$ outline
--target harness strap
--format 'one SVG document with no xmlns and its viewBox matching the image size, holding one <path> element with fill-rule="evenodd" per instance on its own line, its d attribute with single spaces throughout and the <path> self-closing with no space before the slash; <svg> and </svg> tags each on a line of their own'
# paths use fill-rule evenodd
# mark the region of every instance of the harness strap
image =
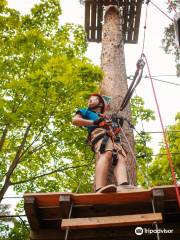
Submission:
<svg viewBox="0 0 180 240">
<path fill-rule="evenodd" d="M 91 141 L 92 146 L 93 146 L 101 139 L 107 134 L 105 133 L 101 133 L 103 134 L 100 134 Z"/>
<path fill-rule="evenodd" d="M 99 153 L 104 153 L 106 148 L 106 145 L 108 141 L 109 137 L 107 134 L 105 134 L 102 141 L 99 151 L 101 152 Z"/>
</svg>

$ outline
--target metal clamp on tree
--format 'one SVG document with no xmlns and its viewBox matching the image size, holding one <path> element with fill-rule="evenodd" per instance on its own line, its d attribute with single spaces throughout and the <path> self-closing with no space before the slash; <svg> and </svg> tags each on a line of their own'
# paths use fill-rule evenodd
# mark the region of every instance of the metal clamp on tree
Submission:
<svg viewBox="0 0 180 240">
<path fill-rule="evenodd" d="M 179 47 L 180 49 L 180 12 L 179 12 L 175 14 L 174 19 L 175 28 L 176 40 L 177 47 Z"/>
</svg>

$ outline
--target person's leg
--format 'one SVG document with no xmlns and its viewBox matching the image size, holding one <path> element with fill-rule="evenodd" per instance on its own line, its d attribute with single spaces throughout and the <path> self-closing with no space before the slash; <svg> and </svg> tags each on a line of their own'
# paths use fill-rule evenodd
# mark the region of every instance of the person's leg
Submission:
<svg viewBox="0 0 180 240">
<path fill-rule="evenodd" d="M 117 185 L 124 183 L 128 183 L 127 171 L 126 167 L 126 163 L 125 161 L 126 159 L 122 154 L 118 153 L 118 160 L 116 166 L 114 168 L 114 173 L 117 183 Z"/>
<path fill-rule="evenodd" d="M 112 152 L 110 151 L 106 151 L 106 152 L 102 154 L 98 153 L 96 155 L 96 160 L 95 177 L 95 188 L 96 190 L 101 188 L 105 186 L 107 183 L 107 178 L 109 170 L 111 164 Z"/>
</svg>

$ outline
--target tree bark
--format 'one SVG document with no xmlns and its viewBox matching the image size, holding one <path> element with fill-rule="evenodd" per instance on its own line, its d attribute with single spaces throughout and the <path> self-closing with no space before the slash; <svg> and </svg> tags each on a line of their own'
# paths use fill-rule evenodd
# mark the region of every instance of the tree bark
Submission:
<svg viewBox="0 0 180 240">
<path fill-rule="evenodd" d="M 120 111 L 120 105 L 128 89 L 128 85 L 127 80 L 125 64 L 124 47 L 123 41 L 122 26 L 122 21 L 121 13 L 118 7 L 113 5 L 111 5 L 106 8 L 105 12 L 103 30 L 102 44 L 101 63 L 101 67 L 105 74 L 104 78 L 101 84 L 101 93 L 112 97 L 112 101 L 111 106 L 110 113 L 116 113 L 120 116 L 126 117 L 127 119 L 131 120 L 131 114 L 130 105 L 128 104 L 126 108 L 122 111 Z M 131 154 L 126 140 L 123 137 L 122 141 L 125 148 L 128 151 L 127 156 L 127 167 L 129 178 L 130 184 L 135 184 L 136 180 L 136 166 L 135 161 Z M 133 132 L 130 128 L 126 122 L 124 122 L 123 129 L 133 151 L 134 153 L 134 139 Z"/>
<path fill-rule="evenodd" d="M 2 133 L 2 135 L 0 141 L 0 152 L 2 150 L 4 143 L 5 142 L 8 131 L 8 127 L 7 124 Z"/>
<path fill-rule="evenodd" d="M 6 174 L 6 176 L 4 184 L 1 190 L 0 191 L 0 202 L 1 202 L 7 190 L 11 184 L 10 179 L 13 173 L 19 162 L 19 158 L 22 151 L 25 145 L 27 137 L 29 133 L 30 129 L 31 126 L 29 125 L 26 129 L 26 130 L 23 137 L 21 144 L 18 149 L 14 159 L 11 164 Z"/>
</svg>

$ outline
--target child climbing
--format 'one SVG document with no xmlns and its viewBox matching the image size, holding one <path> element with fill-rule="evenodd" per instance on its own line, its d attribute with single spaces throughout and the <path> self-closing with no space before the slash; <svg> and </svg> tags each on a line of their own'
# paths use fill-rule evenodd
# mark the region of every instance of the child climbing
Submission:
<svg viewBox="0 0 180 240">
<path fill-rule="evenodd" d="M 95 93 L 90 95 L 88 102 L 88 108 L 80 108 L 76 113 L 72 121 L 74 125 L 82 127 L 83 126 L 87 128 L 89 136 L 88 138 L 91 146 L 93 150 L 96 154 L 95 179 L 95 190 L 97 193 L 101 193 L 116 192 L 118 186 L 125 188 L 129 187 L 126 168 L 126 153 L 121 144 L 120 138 L 118 133 L 117 128 L 113 128 L 113 124 L 112 120 L 106 116 L 106 110 L 108 105 L 105 96 L 101 96 L 100 94 Z M 114 166 L 114 174 L 116 185 L 114 184 L 107 185 L 107 179 L 109 171 L 111 164 L 115 165 Z"/>
</svg>

